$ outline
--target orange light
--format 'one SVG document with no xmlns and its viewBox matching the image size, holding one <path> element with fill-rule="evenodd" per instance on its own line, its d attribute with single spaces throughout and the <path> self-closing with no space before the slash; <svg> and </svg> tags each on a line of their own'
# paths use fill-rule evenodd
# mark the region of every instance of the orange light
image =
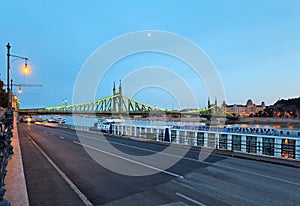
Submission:
<svg viewBox="0 0 300 206">
<path fill-rule="evenodd" d="M 29 74 L 30 73 L 30 69 L 27 64 L 27 62 L 23 68 L 22 67 L 22 72 L 25 74 Z"/>
<path fill-rule="evenodd" d="M 289 125 L 288 128 L 289 129 L 294 129 L 294 126 L 293 125 Z"/>
<path fill-rule="evenodd" d="M 22 93 L 22 89 L 20 87 L 18 90 L 19 95 L 20 94 Z"/>
</svg>

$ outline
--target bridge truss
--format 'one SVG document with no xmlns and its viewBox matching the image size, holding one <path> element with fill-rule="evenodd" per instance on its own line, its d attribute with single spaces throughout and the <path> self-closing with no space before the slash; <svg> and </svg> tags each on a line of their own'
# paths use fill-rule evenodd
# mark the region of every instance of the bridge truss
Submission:
<svg viewBox="0 0 300 206">
<path fill-rule="evenodd" d="M 166 110 L 146 104 L 140 102 L 128 97 L 123 95 L 122 92 L 121 82 L 120 81 L 119 90 L 117 93 L 114 83 L 113 91 L 113 95 L 111 96 L 96 100 L 79 104 L 74 104 L 62 106 L 57 106 L 44 108 L 28 109 L 23 109 L 19 110 L 19 114 L 22 115 L 28 114 L 35 115 L 59 115 L 82 114 L 87 115 L 106 116 L 135 116 L 133 115 L 142 116 L 168 116 L 172 117 L 191 116 L 200 116 L 208 118 L 215 117 L 220 117 L 235 118 L 232 114 L 227 113 L 222 107 L 217 106 L 217 104 L 211 105 L 209 103 L 209 106 L 201 109 L 187 110 Z"/>
<path fill-rule="evenodd" d="M 120 94 L 115 95 L 111 96 L 97 100 L 80 104 L 75 104 L 63 106 L 58 106 L 46 108 L 43 109 L 44 112 L 54 114 L 85 114 L 108 115 L 119 114 L 138 115 L 147 114 L 151 112 L 157 112 L 161 111 L 161 109 L 142 103 Z"/>
</svg>

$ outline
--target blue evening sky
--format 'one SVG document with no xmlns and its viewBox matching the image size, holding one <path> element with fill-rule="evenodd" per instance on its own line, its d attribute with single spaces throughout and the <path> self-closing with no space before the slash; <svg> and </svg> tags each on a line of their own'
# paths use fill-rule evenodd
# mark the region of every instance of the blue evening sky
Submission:
<svg viewBox="0 0 300 206">
<path fill-rule="evenodd" d="M 127 33 L 143 30 L 160 30 L 174 33 L 184 37 L 198 45 L 209 57 L 214 64 L 223 83 L 227 104 L 245 104 L 250 97 L 257 105 L 264 101 L 267 105 L 275 103 L 279 98 L 290 98 L 300 96 L 300 1 L 296 0 L 218 0 L 211 1 L 189 0 L 111 1 L 90 0 L 86 1 L 56 0 L 39 1 L 35 0 L 0 1 L 0 78 L 6 82 L 6 45 L 8 41 L 12 46 L 11 53 L 29 57 L 32 73 L 26 77 L 18 71 L 23 61 L 11 61 L 12 77 L 15 83 L 43 84 L 43 88 L 23 88 L 23 93 L 19 95 L 21 103 L 21 108 L 42 107 L 62 105 L 62 99 L 67 99 L 68 103 L 72 103 L 73 88 L 78 74 L 82 66 L 89 56 L 99 47 L 114 38 Z M 165 55 L 148 53 L 129 56 L 112 67 L 98 89 L 96 98 L 100 98 L 111 95 L 112 82 L 123 78 L 135 69 L 155 65 L 173 70 L 191 85 L 201 108 L 206 105 L 208 94 L 202 82 L 194 79 L 192 72 L 184 72 L 189 70 L 188 66 L 178 60 Z M 176 98 L 162 89 L 149 88 L 141 90 L 133 97 L 139 101 L 165 108 L 176 107 Z"/>
</svg>

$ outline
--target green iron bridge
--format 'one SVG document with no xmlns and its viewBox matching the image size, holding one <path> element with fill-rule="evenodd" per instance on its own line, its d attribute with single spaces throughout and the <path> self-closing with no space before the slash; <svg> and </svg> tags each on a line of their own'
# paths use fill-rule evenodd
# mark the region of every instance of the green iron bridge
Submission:
<svg viewBox="0 0 300 206">
<path fill-rule="evenodd" d="M 115 83 L 113 89 L 113 95 L 111 96 L 92 101 L 79 104 L 74 104 L 62 106 L 57 106 L 44 108 L 22 109 L 19 110 L 19 115 L 65 115 L 80 114 L 85 115 L 108 116 L 140 116 L 144 117 L 151 116 L 166 116 L 171 117 L 194 116 L 198 116 L 204 117 L 209 119 L 212 117 L 225 117 L 229 119 L 237 118 L 233 115 L 225 112 L 225 111 L 222 107 L 218 107 L 216 103 L 207 107 L 201 109 L 187 110 L 183 110 L 179 111 L 175 110 L 169 110 L 163 109 L 139 102 L 122 94 L 122 88 L 120 82 L 119 88 L 119 92 L 116 92 Z"/>
</svg>

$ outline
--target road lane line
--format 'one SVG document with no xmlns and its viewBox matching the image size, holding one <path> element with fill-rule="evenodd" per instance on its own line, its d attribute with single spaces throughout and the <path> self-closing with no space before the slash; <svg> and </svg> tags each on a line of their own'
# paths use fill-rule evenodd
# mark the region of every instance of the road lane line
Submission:
<svg viewBox="0 0 300 206">
<path fill-rule="evenodd" d="M 176 155 L 160 151 L 151 150 L 151 149 L 142 148 L 134 146 L 121 143 L 111 141 L 107 140 L 103 140 L 91 137 L 87 137 L 85 138 L 93 139 L 99 141 L 106 142 L 110 142 L 108 143 L 124 146 L 130 148 L 132 148 L 145 151 L 156 153 L 159 152 L 159 153 L 164 155 L 173 157 L 180 158 L 192 161 L 199 162 L 199 160 L 193 158 L 183 157 L 185 156 Z"/>
<path fill-rule="evenodd" d="M 198 159 L 190 158 L 172 154 L 160 151 L 158 152 L 163 155 L 164 155 L 178 158 L 205 164 L 212 165 L 212 166 L 224 168 L 234 170 L 241 172 L 250 174 L 258 176 L 275 180 L 291 184 L 295 185 L 300 186 L 300 183 L 293 182 L 288 180 L 286 180 L 279 178 L 274 177 L 245 170 L 231 167 L 230 166 L 220 165 L 203 160 L 204 161 L 199 161 Z M 108 143 L 124 146 L 130 148 L 132 148 L 145 151 L 157 153 L 158 151 L 153 150 L 134 146 L 121 143 L 119 143 L 107 140 L 103 140 L 91 137 L 85 137 L 87 138 L 96 140 L 104 142 L 110 142 Z"/>
<path fill-rule="evenodd" d="M 294 185 L 300 186 L 300 183 L 294 182 L 287 180 L 270 176 L 258 173 L 232 167 L 223 165 L 219 165 L 215 163 L 212 163 L 204 160 L 202 161 L 197 160 L 199 159 L 190 158 L 172 154 L 160 151 L 159 153 L 165 155 L 179 158 L 200 163 L 202 163 L 210 165 L 217 167 L 229 169 L 234 170 L 241 172 L 266 178 L 275 180 L 286 183 Z M 136 149 L 146 151 L 157 153 L 158 151 L 153 150 L 129 145 L 121 143 L 119 143 L 107 140 L 103 140 L 96 138 L 86 136 L 86 138 L 97 140 L 97 141 L 108 142 L 112 144 L 114 144 Z"/>
<path fill-rule="evenodd" d="M 65 138 L 61 136 L 58 137 L 63 140 L 65 139 Z"/>
<path fill-rule="evenodd" d="M 254 172 L 243 170 L 244 169 L 233 168 L 229 166 L 221 165 L 217 165 L 213 163 L 209 163 L 217 167 L 225 168 L 238 171 L 254 175 L 263 177 L 279 181 L 295 185 L 300 186 L 300 183 L 293 182 L 288 180 L 281 179 L 279 178 L 266 175 L 261 174 Z"/>
<path fill-rule="evenodd" d="M 158 171 L 175 177 L 184 178 L 183 176 L 177 174 L 164 170 L 148 165 L 134 160 L 132 160 L 128 158 L 124 157 L 108 152 L 91 146 L 75 141 L 73 141 L 74 143 L 88 148 L 93 149 L 100 152 L 125 160 L 142 166 Z"/>
<path fill-rule="evenodd" d="M 197 205 L 203 206 L 207 206 L 206 205 L 198 201 L 191 198 L 180 193 L 176 192 L 175 194 L 180 197 L 189 201 Z"/>
<path fill-rule="evenodd" d="M 87 198 L 78 188 L 67 176 L 52 160 L 43 150 L 40 146 L 38 146 L 36 142 L 27 134 L 26 136 L 27 136 L 36 147 L 41 153 L 48 161 L 56 170 L 61 176 L 69 185 L 79 197 L 86 206 L 93 206 L 93 205 Z"/>
</svg>

